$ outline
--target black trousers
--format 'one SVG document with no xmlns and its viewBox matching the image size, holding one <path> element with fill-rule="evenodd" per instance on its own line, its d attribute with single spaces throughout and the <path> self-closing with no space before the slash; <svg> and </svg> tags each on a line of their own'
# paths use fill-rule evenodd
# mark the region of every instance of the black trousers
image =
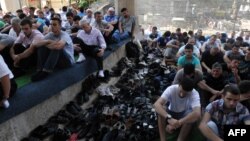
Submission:
<svg viewBox="0 0 250 141">
<path fill-rule="evenodd" d="M 36 52 L 34 53 L 30 56 L 21 60 L 20 61 L 18 65 L 22 68 L 24 69 L 28 69 L 28 68 L 36 66 L 37 58 L 37 54 Z M 15 54 L 19 54 L 23 52 L 30 47 L 25 48 L 22 44 L 17 44 L 15 45 L 14 46 L 14 52 Z"/>
<path fill-rule="evenodd" d="M 82 53 L 85 55 L 90 56 L 94 58 L 95 58 L 96 62 L 97 62 L 98 70 L 103 70 L 103 57 L 96 56 L 98 55 L 96 54 L 100 51 L 98 50 L 102 48 L 101 47 L 94 45 L 88 45 L 83 42 L 80 38 L 75 37 L 72 39 L 74 44 L 79 44 L 82 50 Z"/>
<path fill-rule="evenodd" d="M 10 79 L 11 84 L 10 95 L 9 96 L 11 97 L 16 93 L 17 87 L 16 81 L 14 79 Z M 2 100 L 4 96 L 3 94 L 3 90 L 1 82 L 0 85 L 0 100 Z"/>
</svg>

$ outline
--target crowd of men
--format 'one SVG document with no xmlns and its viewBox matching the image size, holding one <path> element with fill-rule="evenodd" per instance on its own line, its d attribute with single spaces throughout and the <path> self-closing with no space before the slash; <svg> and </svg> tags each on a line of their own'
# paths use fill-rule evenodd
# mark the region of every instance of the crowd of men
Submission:
<svg viewBox="0 0 250 141">
<path fill-rule="evenodd" d="M 89 8 L 85 10 L 82 7 L 78 9 L 73 9 L 63 6 L 61 13 L 56 13 L 54 9 L 46 6 L 42 10 L 34 7 L 23 7 L 23 9 L 18 9 L 15 14 L 9 13 L 6 14 L 2 17 L 0 31 L 0 64 L 1 62 L 0 71 L 1 85 L 0 89 L 1 99 L 0 103 L 1 107 L 7 108 L 9 104 L 7 99 L 14 94 L 17 88 L 17 85 L 14 78 L 24 75 L 29 69 L 36 68 L 36 73 L 33 74 L 31 78 L 32 82 L 39 81 L 45 79 L 56 69 L 61 69 L 69 67 L 76 63 L 81 63 L 86 59 L 85 56 L 90 56 L 95 58 L 98 68 L 97 77 L 104 78 L 103 63 L 103 54 L 108 44 L 121 42 L 119 41 L 133 36 L 135 25 L 135 18 L 129 15 L 127 8 L 121 8 L 121 14 L 118 18 L 113 7 L 110 7 L 104 15 L 98 11 L 94 12 Z M 80 55 L 76 61 L 75 59 L 75 54 Z"/>
<path fill-rule="evenodd" d="M 193 124 L 202 118 L 199 127 L 204 136 L 211 140 L 223 140 L 223 125 L 228 124 L 249 124 L 250 116 L 249 117 L 250 85 L 250 44 L 249 33 L 240 32 L 237 36 L 234 31 L 230 36 L 224 33 L 217 33 L 208 37 L 202 36 L 202 30 L 183 32 L 178 27 L 175 32 L 167 31 L 161 36 L 157 30 L 157 27 L 152 27 L 150 35 L 145 35 L 144 30 L 141 29 L 142 36 L 135 35 L 135 18 L 129 14 L 127 8 L 121 8 L 121 16 L 116 15 L 113 7 L 110 7 L 105 15 L 98 11 L 94 12 L 89 8 L 85 10 L 82 7 L 77 10 L 68 8 L 64 6 L 61 13 L 56 13 L 53 8 L 49 8 L 45 6 L 42 10 L 32 7 L 17 10 L 15 16 L 9 12 L 3 16 L 0 38 L 0 76 L 1 80 L 0 91 L 0 107 L 9 107 L 8 98 L 14 94 L 17 88 L 17 85 L 14 78 L 23 75 L 28 68 L 32 67 L 36 67 L 36 71 L 31 78 L 32 81 L 40 81 L 46 78 L 56 69 L 61 69 L 70 67 L 75 63 L 74 54 L 76 52 L 79 56 L 76 62 L 81 63 L 86 59 L 85 55 L 91 56 L 95 58 L 98 66 L 98 77 L 104 77 L 103 66 L 103 55 L 105 50 L 109 49 L 107 45 L 113 43 L 117 43 L 124 39 L 136 36 L 142 46 L 147 46 L 151 48 L 160 48 L 164 57 L 163 62 L 167 65 L 177 65 L 177 71 L 172 85 L 167 88 L 159 99 L 154 104 L 156 111 L 159 115 L 158 120 L 161 141 L 166 141 L 166 132 L 171 133 L 180 128 L 181 128 L 178 140 L 185 140 Z"/>
</svg>

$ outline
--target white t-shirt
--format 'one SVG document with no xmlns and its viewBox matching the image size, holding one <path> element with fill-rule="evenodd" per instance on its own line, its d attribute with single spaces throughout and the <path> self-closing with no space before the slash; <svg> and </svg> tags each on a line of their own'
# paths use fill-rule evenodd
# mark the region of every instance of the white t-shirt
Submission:
<svg viewBox="0 0 250 141">
<path fill-rule="evenodd" d="M 4 76 L 9 74 L 9 78 L 12 79 L 14 77 L 12 73 L 5 62 L 4 61 L 3 57 L 0 55 L 0 78 L 2 78 Z"/>
<path fill-rule="evenodd" d="M 179 85 L 172 85 L 168 87 L 160 97 L 168 101 L 170 104 L 168 108 L 171 111 L 176 112 L 180 112 L 187 111 L 196 107 L 200 107 L 200 100 L 199 93 L 194 89 L 185 96 L 186 97 L 181 98 L 179 95 L 180 92 Z"/>
</svg>

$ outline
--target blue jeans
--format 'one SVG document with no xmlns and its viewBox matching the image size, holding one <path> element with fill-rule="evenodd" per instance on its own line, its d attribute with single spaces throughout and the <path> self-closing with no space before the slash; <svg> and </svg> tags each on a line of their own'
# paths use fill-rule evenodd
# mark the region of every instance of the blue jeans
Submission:
<svg viewBox="0 0 250 141">
<path fill-rule="evenodd" d="M 122 40 L 129 38 L 130 35 L 128 31 L 124 31 L 123 33 L 120 33 L 119 30 L 116 30 L 112 36 L 116 41 L 116 42 L 120 42 Z"/>
<path fill-rule="evenodd" d="M 42 70 L 53 71 L 56 67 L 61 68 L 63 68 L 70 67 L 72 64 L 69 56 L 63 49 L 59 50 L 52 50 L 46 47 L 39 47 L 37 51 L 38 56 L 37 61 L 38 61 L 37 64 L 38 70 Z"/>
</svg>

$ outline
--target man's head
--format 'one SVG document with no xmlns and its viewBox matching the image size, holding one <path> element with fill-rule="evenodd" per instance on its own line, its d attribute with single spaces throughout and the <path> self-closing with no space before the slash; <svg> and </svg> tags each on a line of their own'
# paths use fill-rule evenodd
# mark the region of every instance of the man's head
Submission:
<svg viewBox="0 0 250 141">
<path fill-rule="evenodd" d="M 196 43 L 196 41 L 194 37 L 190 37 L 188 40 L 188 44 L 195 45 Z"/>
<path fill-rule="evenodd" d="M 101 22 L 103 18 L 103 17 L 100 11 L 98 11 L 94 13 L 94 15 L 96 22 Z"/>
<path fill-rule="evenodd" d="M 79 22 L 81 19 L 81 17 L 77 15 L 78 16 L 74 16 L 73 19 L 74 22 L 74 26 L 79 26 Z"/>
<path fill-rule="evenodd" d="M 232 50 L 232 54 L 233 53 L 235 54 L 239 52 L 240 47 L 240 43 L 236 42 L 233 44 Z"/>
<path fill-rule="evenodd" d="M 37 13 L 38 17 L 40 18 L 44 18 L 44 14 L 42 10 L 38 10 Z"/>
<path fill-rule="evenodd" d="M 128 16 L 128 12 L 127 8 L 123 8 L 122 7 L 121 12 L 124 17 L 128 17 L 129 15 Z"/>
<path fill-rule="evenodd" d="M 67 6 L 63 6 L 62 9 L 63 12 L 67 12 L 68 9 Z"/>
<path fill-rule="evenodd" d="M 189 63 L 188 63 L 184 65 L 183 69 L 185 77 L 193 77 L 195 73 L 195 66 L 193 64 Z"/>
<path fill-rule="evenodd" d="M 111 6 L 108 10 L 108 14 L 110 15 L 114 15 L 115 13 L 115 9 L 112 7 Z"/>
<path fill-rule="evenodd" d="M 21 28 L 20 25 L 21 20 L 19 18 L 15 17 L 11 19 L 11 23 L 12 27 L 15 32 L 19 32 Z"/>
<path fill-rule="evenodd" d="M 157 28 L 158 27 L 154 26 L 152 28 L 152 33 L 155 34 L 157 33 Z"/>
<path fill-rule="evenodd" d="M 93 11 L 91 9 L 87 9 L 86 12 L 88 17 L 92 17 Z"/>
<path fill-rule="evenodd" d="M 18 9 L 17 11 L 16 9 L 16 15 L 19 16 L 22 12 L 23 14 L 23 10 L 22 9 Z"/>
<path fill-rule="evenodd" d="M 233 110 L 234 108 L 235 110 L 236 106 L 238 103 L 240 99 L 240 91 L 237 85 L 235 84 L 228 84 L 230 85 L 226 85 L 223 91 L 223 92 L 224 108 Z"/>
<path fill-rule="evenodd" d="M 176 34 L 181 34 L 181 28 L 177 28 L 176 30 Z"/>
<path fill-rule="evenodd" d="M 26 36 L 30 36 L 32 32 L 32 21 L 28 18 L 24 18 L 20 23 L 21 29 L 25 35 Z"/>
<path fill-rule="evenodd" d="M 202 29 L 198 29 L 197 32 L 197 36 L 202 36 Z"/>
<path fill-rule="evenodd" d="M 192 44 L 188 44 L 185 46 L 185 50 L 184 50 L 186 57 L 191 58 L 193 54 L 193 45 Z"/>
<path fill-rule="evenodd" d="M 219 47 L 217 44 L 215 44 L 211 47 L 210 52 L 210 54 L 214 56 L 215 55 L 219 53 L 220 52 Z"/>
<path fill-rule="evenodd" d="M 61 31 L 61 20 L 58 18 L 52 18 L 50 23 L 52 32 L 56 35 L 59 35 Z"/>
<path fill-rule="evenodd" d="M 239 87 L 241 94 L 246 95 L 246 94 L 250 94 L 250 80 L 244 80 L 239 83 Z"/>
<path fill-rule="evenodd" d="M 212 67 L 211 74 L 213 78 L 219 78 L 222 74 L 223 70 L 222 72 L 222 65 L 219 63 L 217 62 L 213 64 Z"/>
<path fill-rule="evenodd" d="M 30 13 L 29 11 L 30 15 L 34 15 L 34 13 L 36 9 L 35 7 L 29 7 L 29 9 Z"/>
<path fill-rule="evenodd" d="M 43 10 L 45 13 L 49 12 L 49 7 L 48 6 L 44 6 L 43 9 Z"/>
<path fill-rule="evenodd" d="M 86 32 L 89 33 L 91 31 L 91 27 L 88 22 L 87 20 L 83 19 L 79 22 L 81 28 Z"/>
<path fill-rule="evenodd" d="M 184 77 L 180 83 L 180 91 L 179 96 L 183 98 L 184 97 L 190 92 L 193 90 L 195 85 L 194 84 L 193 80 L 187 77 Z"/>
<path fill-rule="evenodd" d="M 9 23 L 10 23 L 11 17 L 9 14 L 7 14 L 3 16 L 3 18 L 4 22 Z"/>
<path fill-rule="evenodd" d="M 66 14 L 67 20 L 69 23 L 73 23 L 73 18 L 74 16 L 72 12 L 67 12 Z"/>
<path fill-rule="evenodd" d="M 240 61 L 241 60 L 237 57 L 233 57 L 232 59 L 231 57 L 231 61 L 229 65 L 231 69 L 237 69 L 239 65 Z"/>
<path fill-rule="evenodd" d="M 209 40 L 210 44 L 215 44 L 215 42 L 217 38 L 217 36 L 216 35 L 212 35 Z"/>
</svg>

